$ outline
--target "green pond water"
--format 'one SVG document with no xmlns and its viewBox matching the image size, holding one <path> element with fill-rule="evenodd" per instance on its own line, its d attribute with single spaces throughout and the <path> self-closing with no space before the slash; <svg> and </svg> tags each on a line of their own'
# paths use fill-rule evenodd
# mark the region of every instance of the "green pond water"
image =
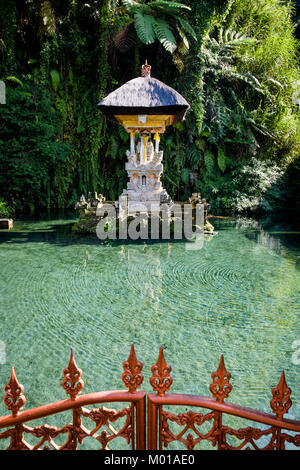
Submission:
<svg viewBox="0 0 300 470">
<path fill-rule="evenodd" d="M 300 356 L 297 352 L 300 348 L 300 234 L 278 226 L 263 230 L 256 221 L 240 220 L 213 221 L 218 235 L 213 237 L 206 236 L 202 250 L 188 250 L 185 242 L 138 242 L 114 243 L 108 246 L 101 245 L 96 237 L 81 237 L 71 233 L 72 220 L 60 220 L 33 222 L 16 222 L 12 231 L 0 231 L 0 346 L 0 389 L 9 381 L 10 367 L 14 365 L 18 379 L 24 385 L 28 408 L 62 399 L 66 396 L 60 385 L 63 369 L 69 362 L 69 349 L 73 348 L 77 363 L 83 371 L 86 392 L 123 388 L 121 377 L 123 361 L 127 359 L 131 344 L 135 345 L 137 356 L 144 364 L 144 388 L 149 391 L 150 366 L 156 362 L 160 345 L 164 346 L 167 363 L 172 365 L 173 391 L 209 396 L 210 373 L 217 369 L 220 355 L 224 353 L 226 368 L 231 372 L 233 388 L 229 401 L 269 412 L 270 389 L 276 385 L 284 368 L 288 385 L 292 388 L 293 406 L 288 415 L 300 420 Z M 45 421 L 51 424 L 60 418 L 49 417 Z M 0 415 L 7 413 L 1 402 Z"/>
</svg>

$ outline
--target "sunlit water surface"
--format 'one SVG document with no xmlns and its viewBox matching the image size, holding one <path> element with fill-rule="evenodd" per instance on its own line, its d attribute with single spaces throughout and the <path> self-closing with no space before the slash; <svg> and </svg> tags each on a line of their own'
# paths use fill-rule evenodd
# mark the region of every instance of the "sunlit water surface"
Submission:
<svg viewBox="0 0 300 470">
<path fill-rule="evenodd" d="M 275 227 L 262 230 L 257 222 L 242 220 L 213 221 L 219 235 L 206 238 L 202 250 L 189 250 L 184 242 L 147 242 L 101 245 L 96 237 L 81 237 L 71 233 L 71 221 L 56 220 L 44 222 L 16 222 L 13 231 L 0 231 L 0 338 L 2 350 L 0 369 L 1 388 L 8 382 L 12 364 L 20 381 L 24 385 L 28 408 L 65 398 L 61 384 L 63 368 L 67 366 L 71 346 L 83 373 L 85 392 L 124 388 L 121 381 L 122 363 L 128 356 L 130 345 L 134 342 L 138 358 L 144 363 L 144 388 L 150 392 L 149 378 L 151 365 L 156 362 L 159 347 L 164 345 L 167 362 L 172 365 L 173 391 L 205 395 L 209 395 L 210 373 L 216 370 L 221 352 L 232 375 L 233 390 L 230 395 L 231 402 L 268 412 L 272 386 L 276 385 L 284 368 L 288 384 L 292 389 L 293 406 L 288 415 L 300 420 L 300 358 L 295 341 L 300 340 L 300 234 Z M 47 423 L 57 423 L 58 417 L 47 418 Z M 7 414 L 1 402 L 0 414 Z"/>
</svg>

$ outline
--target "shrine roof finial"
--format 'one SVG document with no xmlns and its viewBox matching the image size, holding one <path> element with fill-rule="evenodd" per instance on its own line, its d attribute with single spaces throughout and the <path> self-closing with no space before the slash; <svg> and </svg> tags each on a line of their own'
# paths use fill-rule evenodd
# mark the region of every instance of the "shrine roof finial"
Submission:
<svg viewBox="0 0 300 470">
<path fill-rule="evenodd" d="M 145 64 L 142 65 L 141 71 L 141 75 L 142 77 L 146 77 L 150 76 L 151 70 L 151 64 L 150 66 L 147 62 L 147 60 L 145 60 Z"/>
</svg>

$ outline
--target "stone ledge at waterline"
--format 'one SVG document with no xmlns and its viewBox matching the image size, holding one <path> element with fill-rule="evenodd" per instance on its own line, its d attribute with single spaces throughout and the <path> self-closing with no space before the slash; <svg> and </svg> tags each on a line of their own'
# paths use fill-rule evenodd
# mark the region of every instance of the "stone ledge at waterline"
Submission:
<svg viewBox="0 0 300 470">
<path fill-rule="evenodd" d="M 0 219 L 0 229 L 5 229 L 9 230 L 13 228 L 13 219 Z"/>
<path fill-rule="evenodd" d="M 96 229 L 98 222 L 104 217 L 96 216 L 96 207 L 89 207 L 88 209 L 79 209 L 79 218 L 77 222 L 73 225 L 73 232 L 84 234 L 96 234 Z M 207 219 L 204 226 L 204 234 L 213 235 L 217 235 L 212 224 L 211 225 Z M 170 217 L 170 233 L 171 239 L 174 232 L 174 217 Z M 128 215 L 127 218 L 127 225 L 131 224 L 129 223 L 136 217 Z M 148 218 L 148 230 L 150 236 L 151 230 L 151 222 Z M 116 230 L 118 234 L 118 217 L 116 223 Z M 106 200 L 106 204 L 110 204 L 114 205 L 114 203 Z M 177 202 L 175 203 L 183 206 L 184 202 Z M 160 230 L 161 228 L 161 217 L 159 217 L 160 223 Z M 195 230 L 195 226 L 193 223 L 193 230 Z M 193 215 L 193 221 L 195 218 Z"/>
</svg>

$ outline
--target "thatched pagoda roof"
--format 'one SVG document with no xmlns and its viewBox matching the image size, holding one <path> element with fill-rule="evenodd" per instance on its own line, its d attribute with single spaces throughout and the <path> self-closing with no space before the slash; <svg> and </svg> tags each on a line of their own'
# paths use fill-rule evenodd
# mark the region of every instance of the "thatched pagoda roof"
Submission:
<svg viewBox="0 0 300 470">
<path fill-rule="evenodd" d="M 142 69 L 143 76 L 133 79 L 129 81 L 106 96 L 97 106 L 108 119 L 118 122 L 113 115 L 161 115 L 165 114 L 170 115 L 174 115 L 174 122 L 182 121 L 185 117 L 186 112 L 190 107 L 187 101 L 176 91 L 162 82 L 150 76 L 150 66 L 146 64 Z"/>
</svg>

